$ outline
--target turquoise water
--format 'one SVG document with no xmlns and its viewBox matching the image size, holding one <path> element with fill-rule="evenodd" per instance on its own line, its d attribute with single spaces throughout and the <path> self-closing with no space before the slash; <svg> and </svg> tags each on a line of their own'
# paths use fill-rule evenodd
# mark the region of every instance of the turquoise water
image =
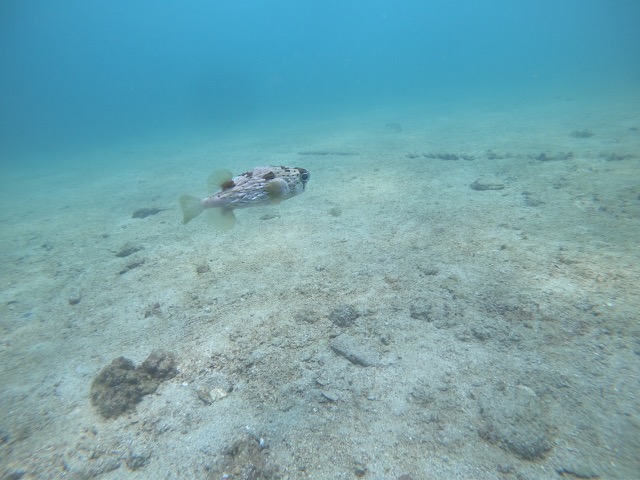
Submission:
<svg viewBox="0 0 640 480">
<path fill-rule="evenodd" d="M 353 1 L 301 2 L 294 1 L 146 2 L 23 2 L 7 0 L 0 7 L 0 154 L 5 162 L 45 152 L 52 153 L 134 141 L 139 137 L 174 135 L 178 132 L 205 129 L 211 134 L 256 123 L 299 123 L 314 118 L 330 118 L 378 108 L 441 104 L 471 104 L 484 100 L 516 101 L 554 95 L 637 89 L 640 73 L 640 34 L 637 27 L 640 7 L 634 0 L 604 1 L 427 1 L 423 2 Z"/>
<path fill-rule="evenodd" d="M 640 478 L 640 249 L 640 1 L 497 1 L 70 1 L 3 1 L 0 11 L 0 478 L 199 479 L 461 479 Z M 265 206 L 237 210 L 234 227 L 220 232 L 203 213 L 184 225 L 178 198 L 208 196 L 208 174 L 221 168 L 237 175 L 265 165 L 300 167 L 311 173 L 303 191 Z"/>
</svg>

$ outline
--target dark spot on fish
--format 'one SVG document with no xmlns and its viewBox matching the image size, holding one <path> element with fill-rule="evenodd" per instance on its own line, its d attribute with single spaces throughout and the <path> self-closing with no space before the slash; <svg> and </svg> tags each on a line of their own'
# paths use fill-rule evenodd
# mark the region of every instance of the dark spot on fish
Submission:
<svg viewBox="0 0 640 480">
<path fill-rule="evenodd" d="M 235 187 L 235 184 L 233 180 L 229 180 L 221 184 L 222 189 L 225 190 Z"/>
<path fill-rule="evenodd" d="M 263 179 L 266 180 L 273 180 L 275 177 L 276 176 L 274 172 L 272 171 L 269 172 L 263 176 Z"/>
<path fill-rule="evenodd" d="M 253 172 L 251 171 L 249 171 L 242 174 L 242 175 L 248 178 L 251 178 L 253 176 Z"/>
</svg>

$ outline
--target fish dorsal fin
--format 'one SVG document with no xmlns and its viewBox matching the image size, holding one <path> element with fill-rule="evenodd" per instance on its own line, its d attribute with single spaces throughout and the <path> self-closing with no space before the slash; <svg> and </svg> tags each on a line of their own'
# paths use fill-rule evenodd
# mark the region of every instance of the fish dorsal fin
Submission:
<svg viewBox="0 0 640 480">
<path fill-rule="evenodd" d="M 222 169 L 214 171 L 208 178 L 207 181 L 208 188 L 211 194 L 212 193 L 225 188 L 233 178 L 232 172 L 226 169 Z"/>
<path fill-rule="evenodd" d="M 269 181 L 266 185 L 265 189 L 271 203 L 276 204 L 285 199 L 290 190 L 289 186 L 285 180 L 281 178 L 277 178 Z"/>
</svg>

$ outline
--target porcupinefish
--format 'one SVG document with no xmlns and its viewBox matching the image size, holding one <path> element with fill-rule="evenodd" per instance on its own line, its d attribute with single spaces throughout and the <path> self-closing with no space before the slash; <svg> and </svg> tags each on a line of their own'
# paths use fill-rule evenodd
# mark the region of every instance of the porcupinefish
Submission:
<svg viewBox="0 0 640 480">
<path fill-rule="evenodd" d="M 274 204 L 302 193 L 310 177 L 309 173 L 305 168 L 281 166 L 259 166 L 233 178 L 231 171 L 221 170 L 213 173 L 207 181 L 211 191 L 220 190 L 208 197 L 202 199 L 188 195 L 183 195 L 178 199 L 183 213 L 183 224 L 187 223 L 206 209 L 208 213 L 209 222 L 218 228 L 224 230 L 232 228 L 235 223 L 234 209 Z"/>
</svg>

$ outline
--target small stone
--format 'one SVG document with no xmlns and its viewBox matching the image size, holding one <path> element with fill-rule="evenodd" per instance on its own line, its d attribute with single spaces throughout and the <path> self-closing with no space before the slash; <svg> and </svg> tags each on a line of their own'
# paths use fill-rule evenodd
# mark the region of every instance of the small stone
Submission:
<svg viewBox="0 0 640 480">
<path fill-rule="evenodd" d="M 468 161 L 472 161 L 475 157 L 471 155 L 462 153 L 463 154 L 456 154 L 445 152 L 439 152 L 435 153 L 423 153 L 423 157 L 432 159 L 436 159 L 450 161 L 457 161 L 461 159 Z"/>
<path fill-rule="evenodd" d="M 373 350 L 362 344 L 353 337 L 343 334 L 334 339 L 330 344 L 330 348 L 337 354 L 345 358 L 355 365 L 367 367 L 380 365 L 380 360 L 378 355 Z"/>
<path fill-rule="evenodd" d="M 268 441 L 262 437 L 253 434 L 249 434 L 244 438 L 238 440 L 231 444 L 223 451 L 223 455 L 211 466 L 207 478 L 214 479 L 261 479 L 268 480 L 282 477 L 277 466 L 270 464 L 267 452 Z"/>
<path fill-rule="evenodd" d="M 141 259 L 139 260 L 135 260 L 127 264 L 124 268 L 119 271 L 119 274 L 122 275 L 128 272 L 133 269 L 137 268 L 141 266 L 145 263 L 145 259 Z"/>
<path fill-rule="evenodd" d="M 348 327 L 354 324 L 355 320 L 360 316 L 356 309 L 352 306 L 347 304 L 342 304 L 337 307 L 330 313 L 329 318 L 334 324 L 340 327 Z"/>
<path fill-rule="evenodd" d="M 549 428 L 545 407 L 533 390 L 522 385 L 502 390 L 497 389 L 492 395 L 483 396 L 479 400 L 480 412 L 486 424 L 478 431 L 481 438 L 502 448 L 525 460 L 533 460 L 545 457 L 552 448 L 552 442 L 548 432 Z"/>
<path fill-rule="evenodd" d="M 534 160 L 546 162 L 549 161 L 565 160 L 569 160 L 573 158 L 573 152 L 560 152 L 556 154 L 551 155 L 544 152 L 539 153 L 541 154 L 535 155 L 529 155 L 529 159 L 530 158 Z"/>
<path fill-rule="evenodd" d="M 585 130 L 571 132 L 571 137 L 578 138 L 588 138 L 594 135 L 590 130 L 586 129 L 583 129 Z"/>
<path fill-rule="evenodd" d="M 142 219 L 147 217 L 150 216 L 155 215 L 162 211 L 162 209 L 155 207 L 151 207 L 149 208 L 142 208 L 137 210 L 132 214 L 132 218 L 138 218 Z"/>
<path fill-rule="evenodd" d="M 337 402 L 339 399 L 339 395 L 334 392 L 323 390 L 321 393 L 322 397 L 326 400 L 330 402 Z"/>
<path fill-rule="evenodd" d="M 424 267 L 418 266 L 418 270 L 424 275 L 433 276 L 438 274 L 439 272 L 439 267 L 429 266 Z"/>
<path fill-rule="evenodd" d="M 206 405 L 211 405 L 213 402 L 210 392 L 202 388 L 195 388 L 194 391 L 196 395 L 196 396 L 200 401 Z"/>
<path fill-rule="evenodd" d="M 434 402 L 437 398 L 437 394 L 430 384 L 423 380 L 419 380 L 410 393 L 412 399 L 423 407 L 428 405 Z"/>
<path fill-rule="evenodd" d="M 366 475 L 367 471 L 367 470 L 366 466 L 360 463 L 357 463 L 354 468 L 354 472 L 357 477 L 362 477 Z"/>
<path fill-rule="evenodd" d="M 147 318 L 153 316 L 160 316 L 162 312 L 160 302 L 154 302 L 146 307 L 144 314 L 144 318 Z"/>
<path fill-rule="evenodd" d="M 177 374 L 176 361 L 174 356 L 170 353 L 162 351 L 153 351 L 144 361 L 139 367 L 139 370 L 141 370 L 157 380 L 165 380 L 173 377 Z"/>
<path fill-rule="evenodd" d="M 576 478 L 581 479 L 598 479 L 602 477 L 595 471 L 589 467 L 584 465 L 572 465 L 572 466 L 564 468 L 557 469 L 557 473 L 562 476 L 567 476 Z"/>
<path fill-rule="evenodd" d="M 81 300 L 81 292 L 79 291 L 75 291 L 75 290 L 70 293 L 68 297 L 68 301 L 69 305 L 77 305 Z"/>
<path fill-rule="evenodd" d="M 23 478 L 27 473 L 27 471 L 22 469 L 18 469 L 7 472 L 5 472 L 4 476 L 1 478 L 8 480 L 18 480 Z"/>
<path fill-rule="evenodd" d="M 211 372 L 205 377 L 207 378 L 200 379 L 194 384 L 193 389 L 197 398 L 206 405 L 210 405 L 217 401 L 227 397 L 233 391 L 233 386 L 224 375 L 218 372 Z"/>
<path fill-rule="evenodd" d="M 144 247 L 137 245 L 131 245 L 127 244 L 127 245 L 122 246 L 120 250 L 114 254 L 116 255 L 114 256 L 122 258 L 127 257 L 143 249 Z"/>
<path fill-rule="evenodd" d="M 494 190 L 501 190 L 505 188 L 505 186 L 503 182 L 497 179 L 486 177 L 481 177 L 473 182 L 470 186 L 473 190 L 479 191 Z"/>
<path fill-rule="evenodd" d="M 203 264 L 199 264 L 196 268 L 196 272 L 199 274 L 201 274 L 206 273 L 210 271 L 210 268 L 208 264 L 206 263 L 201 263 Z"/>
<path fill-rule="evenodd" d="M 411 318 L 428 322 L 432 322 L 434 319 L 432 312 L 432 308 L 430 304 L 425 300 L 420 300 L 419 303 L 414 304 L 410 305 L 410 314 Z"/>
<path fill-rule="evenodd" d="M 216 388 L 213 388 L 209 391 L 209 395 L 212 401 L 216 401 L 226 397 L 228 396 L 229 392 L 228 390 L 223 388 L 218 387 L 214 387 Z"/>
<path fill-rule="evenodd" d="M 513 473 L 516 469 L 512 466 L 514 465 L 506 464 L 498 464 L 496 468 L 496 470 L 500 473 L 504 474 L 508 474 Z"/>
<path fill-rule="evenodd" d="M 329 214 L 335 217 L 337 217 L 341 215 L 342 214 L 342 210 L 341 208 L 336 206 L 337 207 L 333 207 L 329 210 Z"/>
<path fill-rule="evenodd" d="M 125 459 L 125 464 L 128 469 L 135 471 L 145 466 L 149 461 L 149 457 L 141 454 L 134 454 L 132 453 L 129 457 Z"/>
<path fill-rule="evenodd" d="M 310 324 L 316 323 L 321 317 L 313 310 L 305 310 L 298 312 L 294 315 L 294 319 L 299 323 L 303 323 L 302 322 Z"/>
</svg>

